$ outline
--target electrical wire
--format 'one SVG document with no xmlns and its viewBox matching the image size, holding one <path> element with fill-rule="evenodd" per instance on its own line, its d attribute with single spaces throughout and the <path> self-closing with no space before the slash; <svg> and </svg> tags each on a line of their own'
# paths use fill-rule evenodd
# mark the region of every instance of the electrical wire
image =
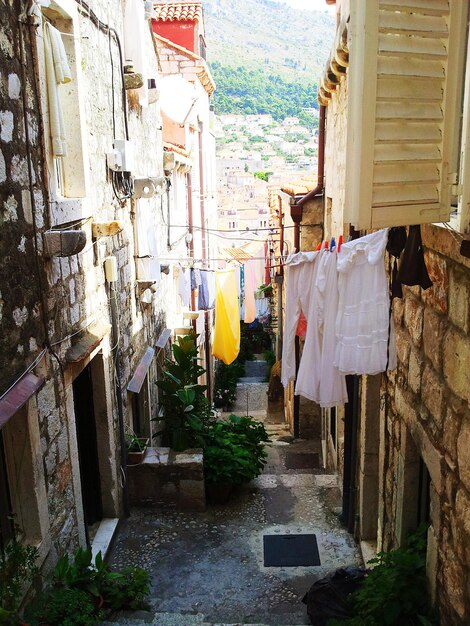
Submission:
<svg viewBox="0 0 470 626">
<path fill-rule="evenodd" d="M 44 348 L 34 360 L 16 380 L 11 384 L 9 388 L 0 395 L 0 400 L 1 400 L 29 373 L 30 373 L 33 368 L 37 365 L 47 352 L 47 348 Z"/>
<path fill-rule="evenodd" d="M 75 336 L 87 328 L 96 321 L 97 317 L 94 317 L 83 326 L 81 327 L 76 331 L 62 338 L 61 339 L 51 343 L 51 347 L 52 346 L 58 345 Z"/>
<path fill-rule="evenodd" d="M 106 34 L 112 34 L 115 40 L 118 50 L 120 64 L 122 87 L 122 103 L 126 140 L 129 140 L 128 118 L 127 105 L 127 98 L 125 89 L 124 68 L 122 47 L 119 35 L 117 31 L 101 20 L 98 17 L 85 0 L 74 0 L 84 11 L 82 9 L 82 14 L 89 18 L 92 23 L 102 32 Z"/>
</svg>

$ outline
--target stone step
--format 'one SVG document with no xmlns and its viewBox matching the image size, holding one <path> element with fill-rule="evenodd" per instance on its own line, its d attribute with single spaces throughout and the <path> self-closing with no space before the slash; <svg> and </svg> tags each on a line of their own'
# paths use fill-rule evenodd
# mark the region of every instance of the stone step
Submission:
<svg viewBox="0 0 470 626">
<path fill-rule="evenodd" d="M 265 380 L 267 376 L 268 366 L 265 360 L 254 360 L 252 361 L 245 361 L 245 375 L 248 377 L 260 377 Z"/>
<path fill-rule="evenodd" d="M 245 622 L 210 622 L 204 621 L 204 615 L 173 614 L 167 613 L 156 613 L 144 611 L 139 611 L 132 613 L 124 613 L 117 616 L 111 621 L 100 622 L 102 626 L 203 626 L 243 626 Z M 269 623 L 250 623 L 250 626 L 270 626 Z M 286 624 L 283 626 L 303 626 L 298 624 Z"/>
</svg>

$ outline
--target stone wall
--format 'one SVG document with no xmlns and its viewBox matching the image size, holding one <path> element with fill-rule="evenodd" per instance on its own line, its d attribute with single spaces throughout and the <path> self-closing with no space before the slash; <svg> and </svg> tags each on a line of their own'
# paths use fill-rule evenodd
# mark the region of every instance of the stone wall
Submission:
<svg viewBox="0 0 470 626">
<path fill-rule="evenodd" d="M 125 137 L 117 46 L 84 15 L 78 12 L 74 34 L 82 55 L 75 61 L 82 75 L 77 85 L 85 114 L 83 130 L 87 184 L 86 195 L 75 202 L 56 203 L 51 196 L 53 172 L 48 165 L 49 140 L 44 128 L 45 97 L 37 55 L 35 27 L 24 26 L 25 80 L 22 75 L 17 4 L 11 0 L 0 7 L 2 30 L 0 38 L 0 148 L 1 220 L 0 261 L 0 314 L 2 329 L 0 340 L 0 391 L 4 392 L 46 347 L 47 352 L 33 372 L 45 378 L 45 384 L 29 405 L 37 414 L 39 437 L 36 461 L 42 467 L 35 480 L 45 482 L 48 524 L 42 526 L 42 539 L 51 542 L 53 556 L 85 543 L 84 519 L 76 432 L 73 382 L 87 364 L 91 366 L 102 486 L 103 516 L 118 517 L 122 510 L 119 476 L 119 447 L 115 377 L 115 357 L 119 361 L 125 422 L 130 423 L 131 411 L 127 385 L 148 345 L 154 345 L 165 322 L 165 300 L 177 297 L 173 275 L 163 277 L 150 305 L 141 303 L 135 265 L 135 200 L 117 201 L 106 166 L 106 152 L 111 149 L 115 138 Z M 163 175 L 163 152 L 159 106 L 140 107 L 129 93 L 129 137 L 134 146 L 135 168 L 132 174 L 144 176 Z M 42 253 L 42 235 L 53 223 L 59 228 L 70 228 L 66 210 L 62 219 L 54 212 L 71 205 L 88 240 L 83 251 L 69 257 L 47 259 Z M 122 33 L 123 19 L 121 3 L 117 9 L 104 0 L 94 0 L 89 4 L 101 20 Z M 92 222 L 107 222 L 117 220 L 123 228 L 118 234 L 97 239 L 92 238 Z M 111 291 L 105 281 L 103 260 L 112 255 L 117 259 L 118 279 Z M 158 198 L 153 217 L 161 251 L 166 249 L 166 231 L 163 227 Z M 157 59 L 149 30 L 144 43 L 151 73 L 158 75 Z M 23 93 L 26 97 L 32 173 L 31 179 L 27 169 Z M 110 299 L 115 300 L 120 337 L 110 336 Z M 88 343 L 97 325 L 101 328 L 94 345 Z M 156 406 L 156 386 L 151 384 L 151 405 Z M 82 353 L 78 359 L 70 361 L 70 348 Z"/>
<path fill-rule="evenodd" d="M 177 453 L 167 448 L 149 448 L 142 463 L 128 467 L 129 493 L 131 505 L 136 506 L 146 506 L 158 509 L 170 508 L 177 510 L 204 511 L 206 507 L 206 502 L 202 450 L 198 449 L 184 451 L 184 453 Z"/>
<path fill-rule="evenodd" d="M 12 8 L 15 3 L 11 0 L 0 5 L 0 18 L 2 26 L 0 34 L 0 217 L 1 236 L 0 241 L 0 320 L 1 327 L 0 346 L 0 390 L 6 390 L 23 371 L 25 363 L 30 364 L 38 354 L 44 342 L 44 328 L 40 313 L 40 294 L 38 272 L 44 282 L 44 273 L 35 263 L 35 232 L 42 227 L 45 196 L 41 156 L 40 118 L 38 114 L 38 102 L 33 78 L 34 68 L 29 50 L 28 29 L 23 29 L 26 85 L 23 84 L 23 72 L 20 48 L 20 36 L 17 12 Z M 28 129 L 32 182 L 31 187 L 28 169 L 25 121 Z M 26 94 L 26 112 L 23 107 L 23 94 Z"/>
<path fill-rule="evenodd" d="M 438 226 L 428 225 L 422 227 L 426 261 L 434 286 L 425 292 L 418 287 L 404 288 L 404 299 L 394 301 L 394 316 L 397 332 L 398 368 L 388 378 L 385 408 L 384 445 L 381 461 L 384 467 L 379 526 L 379 548 L 389 549 L 402 543 L 407 530 L 416 526 L 420 458 L 425 464 L 430 476 L 430 526 L 428 548 L 428 571 L 434 596 L 441 611 L 441 623 L 445 626 L 468 624 L 470 620 L 470 525 L 470 419 L 469 400 L 470 378 L 470 261 L 459 254 L 460 242 L 454 234 Z"/>
</svg>

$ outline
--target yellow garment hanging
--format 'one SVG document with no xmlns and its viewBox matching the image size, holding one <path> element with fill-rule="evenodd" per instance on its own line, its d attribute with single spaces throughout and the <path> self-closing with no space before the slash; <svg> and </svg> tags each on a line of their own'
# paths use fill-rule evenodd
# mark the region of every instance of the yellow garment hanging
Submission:
<svg viewBox="0 0 470 626">
<path fill-rule="evenodd" d="M 215 272 L 215 321 L 214 338 L 212 352 L 213 356 L 221 360 L 228 365 L 238 356 L 240 348 L 240 317 L 238 299 L 238 293 L 235 275 L 235 270 L 219 270 Z"/>
</svg>

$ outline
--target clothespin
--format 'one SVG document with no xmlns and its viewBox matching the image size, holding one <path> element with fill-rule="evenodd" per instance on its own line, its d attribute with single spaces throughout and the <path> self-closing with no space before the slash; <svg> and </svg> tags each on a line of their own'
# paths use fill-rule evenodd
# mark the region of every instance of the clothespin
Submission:
<svg viewBox="0 0 470 626">
<path fill-rule="evenodd" d="M 315 251 L 317 251 L 321 250 L 322 246 L 322 242 L 321 242 L 316 246 Z"/>
<path fill-rule="evenodd" d="M 336 245 L 335 239 L 333 236 L 330 243 L 329 249 L 330 253 L 334 249 Z"/>
<path fill-rule="evenodd" d="M 343 235 L 340 235 L 338 240 L 338 244 L 337 249 L 338 253 L 340 252 L 342 244 L 343 244 Z"/>
<path fill-rule="evenodd" d="M 329 248 L 329 242 L 326 240 L 324 243 L 324 250 L 328 250 Z"/>
</svg>

